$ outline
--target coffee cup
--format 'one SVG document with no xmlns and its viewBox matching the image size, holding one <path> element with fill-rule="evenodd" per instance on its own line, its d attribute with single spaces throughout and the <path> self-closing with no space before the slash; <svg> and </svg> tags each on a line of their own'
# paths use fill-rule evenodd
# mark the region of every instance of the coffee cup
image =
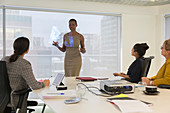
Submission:
<svg viewBox="0 0 170 113">
<path fill-rule="evenodd" d="M 157 86 L 146 86 L 145 89 L 147 92 L 152 93 L 157 92 Z"/>
</svg>

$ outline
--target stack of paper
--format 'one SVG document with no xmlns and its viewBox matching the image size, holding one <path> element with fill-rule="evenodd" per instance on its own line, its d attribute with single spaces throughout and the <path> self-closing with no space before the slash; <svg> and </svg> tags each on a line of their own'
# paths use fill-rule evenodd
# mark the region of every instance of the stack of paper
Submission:
<svg viewBox="0 0 170 113">
<path fill-rule="evenodd" d="M 123 113 L 138 112 L 143 112 L 141 113 L 146 112 L 152 112 L 152 111 L 148 106 L 148 105 L 144 103 L 139 100 L 108 100 L 111 102 L 117 105 L 121 111 Z"/>
</svg>

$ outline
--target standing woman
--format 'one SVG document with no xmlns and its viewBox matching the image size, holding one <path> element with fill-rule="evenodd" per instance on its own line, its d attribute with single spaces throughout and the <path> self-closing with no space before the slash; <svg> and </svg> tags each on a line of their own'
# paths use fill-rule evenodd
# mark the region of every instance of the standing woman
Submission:
<svg viewBox="0 0 170 113">
<path fill-rule="evenodd" d="M 58 42 L 53 42 L 53 45 L 57 47 L 60 51 L 64 52 L 66 51 L 64 63 L 65 75 L 67 77 L 75 76 L 79 76 L 80 71 L 82 63 L 82 60 L 80 52 L 84 53 L 86 52 L 84 44 L 84 39 L 83 35 L 77 32 L 76 29 L 77 25 L 77 21 L 74 19 L 70 19 L 69 22 L 69 27 L 71 31 L 71 32 L 65 34 L 63 40 L 63 47 L 60 47 L 58 44 Z"/>
<path fill-rule="evenodd" d="M 15 40 L 13 45 L 14 51 L 14 52 L 11 56 L 7 56 L 3 58 L 2 57 L 2 61 L 6 61 L 7 70 L 10 84 L 11 90 L 11 99 L 10 97 L 11 104 L 14 106 L 15 110 L 17 106 L 19 101 L 19 95 L 14 95 L 13 92 L 21 90 L 26 89 L 29 87 L 30 87 L 34 90 L 42 88 L 49 85 L 50 81 L 48 80 L 44 80 L 44 82 L 38 82 L 35 78 L 32 70 L 31 63 L 25 59 L 24 60 L 25 53 L 26 55 L 29 51 L 29 47 L 30 43 L 28 38 L 24 37 L 20 37 Z M 27 111 L 27 93 L 24 97 L 24 99 L 21 108 L 21 113 L 26 113 Z"/>
<path fill-rule="evenodd" d="M 138 44 L 135 44 L 131 51 L 131 55 L 135 57 L 136 60 L 131 64 L 128 70 L 127 74 L 123 73 L 113 73 L 114 76 L 119 76 L 123 77 L 127 80 L 131 82 L 138 83 L 140 80 L 141 82 L 142 73 L 144 66 L 144 60 L 143 56 L 145 55 L 146 51 L 149 47 L 146 43 L 140 43 L 142 44 L 136 43 Z"/>
<path fill-rule="evenodd" d="M 142 82 L 144 82 L 148 85 L 159 86 L 160 84 L 169 85 L 170 85 L 170 39 L 166 40 L 165 40 L 162 47 L 161 48 L 161 54 L 165 57 L 166 61 L 160 69 L 157 74 L 157 75 L 154 76 L 150 78 L 144 77 L 142 77 Z"/>
</svg>

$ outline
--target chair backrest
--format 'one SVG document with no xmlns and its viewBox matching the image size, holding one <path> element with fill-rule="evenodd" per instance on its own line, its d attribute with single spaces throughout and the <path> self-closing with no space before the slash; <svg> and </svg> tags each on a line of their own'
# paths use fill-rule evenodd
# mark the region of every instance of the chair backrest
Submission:
<svg viewBox="0 0 170 113">
<path fill-rule="evenodd" d="M 11 90 L 9 83 L 8 74 L 7 73 L 6 62 L 4 61 L 0 61 L 0 113 L 4 113 L 3 112 L 9 102 L 10 98 L 10 94 Z"/>
<path fill-rule="evenodd" d="M 149 71 L 151 63 L 151 60 L 154 59 L 154 56 L 152 56 L 144 58 L 144 66 L 142 74 L 143 77 L 147 77 L 147 75 Z"/>
</svg>

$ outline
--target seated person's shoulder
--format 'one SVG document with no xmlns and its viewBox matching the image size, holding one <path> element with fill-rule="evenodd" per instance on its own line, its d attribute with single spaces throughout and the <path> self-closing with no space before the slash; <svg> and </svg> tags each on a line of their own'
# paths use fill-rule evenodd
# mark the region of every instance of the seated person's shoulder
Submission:
<svg viewBox="0 0 170 113">
<path fill-rule="evenodd" d="M 135 62 L 142 63 L 144 62 L 144 58 L 139 58 L 135 60 L 137 61 Z"/>
<path fill-rule="evenodd" d="M 22 64 L 27 65 L 31 65 L 31 64 L 28 60 L 24 59 L 22 59 Z"/>
<path fill-rule="evenodd" d="M 2 61 L 9 62 L 9 58 L 11 57 L 7 56 L 5 57 L 4 57 L 0 60 Z"/>
<path fill-rule="evenodd" d="M 170 57 L 167 61 L 167 64 L 170 64 Z"/>
<path fill-rule="evenodd" d="M 17 65 L 21 67 L 25 67 L 26 65 L 26 67 L 31 65 L 31 63 L 27 60 L 21 57 L 20 57 L 15 61 L 16 65 Z"/>
<path fill-rule="evenodd" d="M 26 68 L 31 66 L 31 63 L 27 60 L 20 57 L 14 62 L 10 63 L 9 59 L 10 61 L 10 56 L 5 56 L 7 57 L 3 57 L 1 60 L 6 62 L 8 65 L 8 66 L 12 67 L 11 66 L 17 67 L 15 66 L 22 68 Z"/>
</svg>

